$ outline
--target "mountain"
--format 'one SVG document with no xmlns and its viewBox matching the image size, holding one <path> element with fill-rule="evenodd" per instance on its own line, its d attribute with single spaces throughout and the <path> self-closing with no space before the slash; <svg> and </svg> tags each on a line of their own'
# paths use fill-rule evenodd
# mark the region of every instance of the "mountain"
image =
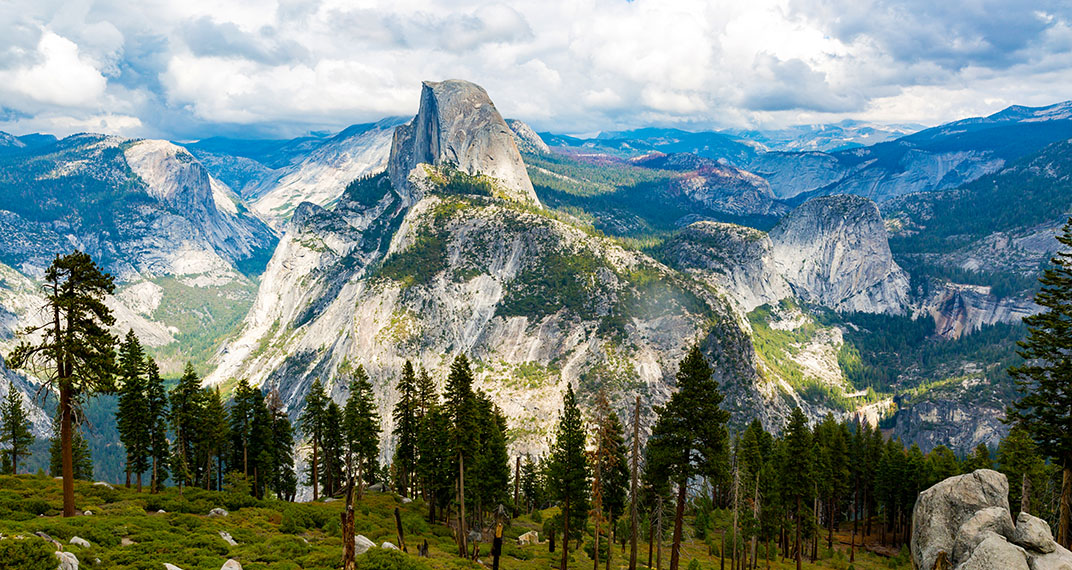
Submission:
<svg viewBox="0 0 1072 570">
<path fill-rule="evenodd" d="M 1007 164 L 1056 142 L 1072 138 L 1072 119 L 1066 111 L 1072 103 L 1062 103 L 1049 107 L 1032 109 L 1013 107 L 985 118 L 965 119 L 918 132 L 890 141 L 870 146 L 830 152 L 770 152 L 759 154 L 750 162 L 739 165 L 768 180 L 775 196 L 782 199 L 833 194 L 854 194 L 867 197 L 879 202 L 914 192 L 952 189 L 999 170 Z"/>
<path fill-rule="evenodd" d="M 769 151 L 807 152 L 814 151 L 827 152 L 872 145 L 896 139 L 923 129 L 922 125 L 907 124 L 903 125 L 874 123 L 854 120 L 844 120 L 837 123 L 809 125 L 799 125 L 777 130 L 730 130 L 726 133 L 762 144 Z"/>
<path fill-rule="evenodd" d="M 547 133 L 540 136 L 551 147 L 564 153 L 581 155 L 599 153 L 628 158 L 653 152 L 670 153 L 688 153 L 737 165 L 744 164 L 755 158 L 763 149 L 761 145 L 733 135 L 709 131 L 693 132 L 678 129 L 653 127 L 624 131 L 604 132 L 593 138 L 585 139 Z"/>
<path fill-rule="evenodd" d="M 251 208 L 275 227 L 281 227 L 301 202 L 306 201 L 325 206 L 334 201 L 350 181 L 385 168 L 395 127 L 402 122 L 397 119 L 385 119 L 376 123 L 353 125 L 330 137 L 305 137 L 284 141 L 251 141 L 217 138 L 191 143 L 186 145 L 215 176 L 231 185 L 251 204 Z"/>
</svg>

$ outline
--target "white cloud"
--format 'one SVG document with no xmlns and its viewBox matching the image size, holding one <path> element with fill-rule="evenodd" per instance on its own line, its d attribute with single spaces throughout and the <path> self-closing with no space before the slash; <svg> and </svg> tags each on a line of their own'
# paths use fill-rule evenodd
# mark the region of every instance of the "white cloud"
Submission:
<svg viewBox="0 0 1072 570">
<path fill-rule="evenodd" d="M 69 3 L 56 0 L 17 0 L 0 5 L 0 114 L 15 131 L 46 123 L 44 117 L 66 117 L 94 123 L 100 117 L 135 117 L 141 124 L 104 123 L 104 128 L 122 128 L 156 136 L 195 137 L 224 132 L 291 134 L 415 112 L 421 79 L 465 78 L 484 85 L 504 115 L 526 119 L 538 128 L 578 133 L 664 123 L 699 129 L 733 126 L 765 127 L 857 117 L 875 121 L 937 122 L 993 111 L 1008 103 L 1045 104 L 1069 98 L 1072 88 L 1072 7 L 1056 0 L 981 0 L 963 9 L 931 0 L 576 0 L 297 0 L 220 2 L 216 0 Z"/>
</svg>

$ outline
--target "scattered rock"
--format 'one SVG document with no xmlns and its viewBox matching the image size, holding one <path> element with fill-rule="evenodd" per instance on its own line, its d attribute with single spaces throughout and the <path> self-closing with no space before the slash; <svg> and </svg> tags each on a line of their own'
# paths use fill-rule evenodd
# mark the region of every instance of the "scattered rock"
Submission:
<svg viewBox="0 0 1072 570">
<path fill-rule="evenodd" d="M 78 570 L 79 564 L 77 557 L 73 553 L 60 551 L 56 551 L 54 554 L 59 560 L 59 564 L 56 570 Z"/>
<path fill-rule="evenodd" d="M 62 544 L 58 541 L 54 539 L 46 533 L 38 531 L 33 534 L 53 544 L 58 550 L 62 550 Z"/>
<path fill-rule="evenodd" d="M 354 539 L 355 545 L 355 553 L 359 555 L 365 553 L 368 549 L 376 546 L 374 542 L 362 535 L 356 535 Z"/>
<path fill-rule="evenodd" d="M 77 536 L 73 536 L 70 540 L 70 544 L 84 548 L 90 548 L 91 544 L 86 540 L 82 538 Z"/>
<path fill-rule="evenodd" d="M 1022 511 L 1017 517 L 1015 531 L 1011 536 L 1012 542 L 1028 550 L 1046 554 L 1054 552 L 1057 547 L 1048 524 L 1045 521 Z"/>
<path fill-rule="evenodd" d="M 333 502 L 337 500 L 333 497 L 326 497 L 322 499 L 322 502 L 327 503 Z"/>
<path fill-rule="evenodd" d="M 221 570 L 242 570 L 242 566 L 237 560 L 233 559 L 228 559 L 221 568 Z"/>
<path fill-rule="evenodd" d="M 1013 524 L 1009 511 L 1000 507 L 991 507 L 980 510 L 959 528 L 954 544 L 952 560 L 962 561 L 967 560 L 979 544 L 991 533 L 1010 539 L 1013 535 Z"/>
<path fill-rule="evenodd" d="M 127 537 L 122 537 L 120 543 L 121 547 L 131 546 L 137 544 L 137 543 Z"/>
<path fill-rule="evenodd" d="M 411 498 L 405 497 L 401 500 L 402 504 L 408 504 L 413 502 Z"/>
<path fill-rule="evenodd" d="M 107 487 L 106 488 L 114 490 L 114 487 L 110 484 L 106 482 L 100 481 L 98 481 L 93 484 L 95 486 Z"/>
<path fill-rule="evenodd" d="M 523 534 L 518 537 L 517 542 L 518 546 L 530 545 L 539 543 L 539 536 L 537 531 L 530 531 Z"/>
<path fill-rule="evenodd" d="M 386 542 L 382 543 L 381 548 L 387 550 L 399 550 L 399 548 L 392 543 L 390 542 Z"/>
<path fill-rule="evenodd" d="M 238 544 L 228 532 L 224 531 L 219 531 L 219 535 L 231 546 L 237 546 Z"/>
<path fill-rule="evenodd" d="M 93 514 L 94 513 L 90 510 L 87 510 L 83 512 L 83 516 L 92 516 Z"/>
<path fill-rule="evenodd" d="M 225 510 L 221 508 L 214 508 L 209 511 L 209 516 L 222 516 L 226 517 L 229 513 Z"/>
<path fill-rule="evenodd" d="M 1030 570 L 1024 549 L 1010 543 L 1003 537 L 991 532 L 986 532 L 986 536 L 972 552 L 969 558 L 957 567 L 957 570 Z"/>
<path fill-rule="evenodd" d="M 970 520 L 978 511 L 992 507 L 1000 507 L 1008 511 L 1008 482 L 1004 475 L 992 470 L 978 470 L 972 473 L 949 478 L 922 492 L 916 502 L 913 518 L 911 545 L 912 558 L 917 568 L 932 569 L 941 551 L 953 555 L 957 536 L 962 525 Z M 962 561 L 953 556 L 951 561 L 955 567 Z"/>
<path fill-rule="evenodd" d="M 379 483 L 375 483 L 375 484 L 369 486 L 367 490 L 374 492 L 381 492 L 385 489 L 383 485 Z"/>
<path fill-rule="evenodd" d="M 182 570 L 182 569 L 176 566 L 169 563 L 165 563 L 164 565 L 164 569 L 167 570 Z"/>
<path fill-rule="evenodd" d="M 157 514 L 166 514 L 166 511 L 162 509 L 161 509 L 157 511 Z"/>
</svg>

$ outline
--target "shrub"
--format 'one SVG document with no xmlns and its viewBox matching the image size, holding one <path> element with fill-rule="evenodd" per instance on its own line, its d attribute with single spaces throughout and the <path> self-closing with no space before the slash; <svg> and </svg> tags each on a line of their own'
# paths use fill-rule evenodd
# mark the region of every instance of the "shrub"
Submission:
<svg viewBox="0 0 1072 570">
<path fill-rule="evenodd" d="M 374 548 L 356 558 L 356 570 L 426 570 L 430 568 L 425 563 L 396 550 L 389 550 Z"/>
<path fill-rule="evenodd" d="M 532 512 L 531 517 L 532 521 L 536 523 L 542 523 L 543 520 L 542 513 L 538 508 Z"/>
<path fill-rule="evenodd" d="M 687 568 L 687 570 L 700 570 L 700 565 L 698 560 L 696 559 L 692 559 L 689 564 Z"/>
<path fill-rule="evenodd" d="M 0 569 L 9 570 L 54 570 L 57 565 L 57 559 L 54 554 L 52 546 L 42 540 L 34 538 L 22 539 L 9 538 L 0 541 Z"/>
</svg>

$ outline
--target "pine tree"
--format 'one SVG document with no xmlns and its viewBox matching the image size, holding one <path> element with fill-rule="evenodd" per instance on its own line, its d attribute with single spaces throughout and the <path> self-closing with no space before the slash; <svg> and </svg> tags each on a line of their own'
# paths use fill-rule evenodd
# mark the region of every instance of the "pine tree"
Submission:
<svg viewBox="0 0 1072 570">
<path fill-rule="evenodd" d="M 71 444 L 71 462 L 72 475 L 75 480 L 93 481 L 93 463 L 90 449 L 79 424 L 72 425 Z M 50 457 L 50 472 L 55 476 L 60 476 L 64 469 L 64 447 L 62 443 L 62 437 L 54 436 L 50 441 L 49 453 Z M 60 434 L 61 415 L 58 409 L 53 424 L 53 434 Z"/>
<path fill-rule="evenodd" d="M 567 570 L 569 561 L 569 539 L 581 536 L 587 520 L 589 480 L 589 471 L 585 455 L 585 429 L 573 390 L 572 385 L 567 385 L 567 390 L 563 400 L 563 407 L 552 448 L 548 476 L 548 486 L 553 498 L 558 501 L 562 509 L 563 538 L 560 570 Z"/>
<path fill-rule="evenodd" d="M 451 432 L 451 421 L 444 408 L 433 401 L 424 414 L 418 440 L 419 454 L 417 469 L 418 475 L 428 494 L 429 512 L 429 522 L 435 522 L 435 509 L 445 510 L 450 504 L 456 472 L 452 467 L 453 456 Z"/>
<path fill-rule="evenodd" d="M 719 481 L 726 476 L 729 452 L 729 440 L 726 426 L 730 414 L 720 408 L 723 398 L 717 382 L 712 378 L 713 372 L 698 346 L 693 346 L 680 364 L 676 377 L 677 389 L 665 406 L 655 408 L 658 415 L 649 444 L 653 460 L 661 464 L 661 469 L 668 473 L 677 489 L 673 542 L 671 552 L 670 570 L 678 570 L 688 481 L 696 475 Z"/>
<path fill-rule="evenodd" d="M 782 495 L 793 517 L 795 533 L 793 554 L 797 570 L 801 570 L 803 550 L 802 535 L 805 514 L 802 507 L 813 496 L 813 435 L 807 424 L 807 419 L 800 408 L 796 406 L 791 413 L 784 431 L 785 453 L 780 474 L 780 479 Z"/>
<path fill-rule="evenodd" d="M 476 507 L 474 514 L 479 518 L 485 510 L 490 511 L 500 504 L 508 503 L 507 494 L 510 477 L 509 459 L 505 442 L 506 418 L 502 412 L 485 393 L 478 391 L 476 395 L 479 435 L 478 453 L 474 459 L 472 480 L 468 482 L 475 491 Z"/>
<path fill-rule="evenodd" d="M 272 488 L 272 483 L 275 479 L 277 443 L 274 439 L 275 435 L 272 416 L 260 391 L 256 389 L 256 397 L 252 401 L 252 416 L 250 442 L 251 468 L 254 496 L 263 499 Z M 334 463 L 324 462 L 332 481 L 337 483 L 341 477 L 341 456 L 335 455 Z M 341 421 L 341 412 L 336 404 L 329 405 L 329 414 L 334 414 L 334 418 L 329 416 L 329 420 Z M 341 440 L 340 436 L 335 436 L 332 440 Z M 325 458 L 329 457 L 329 453 L 325 451 Z"/>
<path fill-rule="evenodd" d="M 531 455 L 526 455 L 525 459 L 522 464 L 521 479 L 521 492 L 524 502 L 526 513 L 531 513 L 534 508 L 540 508 L 543 504 L 543 498 L 545 485 L 542 479 L 542 471 L 537 463 L 533 461 Z"/>
<path fill-rule="evenodd" d="M 149 358 L 146 365 L 146 407 L 149 420 L 149 445 L 148 450 L 151 461 L 152 476 L 151 474 L 150 492 L 154 493 L 158 492 L 163 483 L 169 476 L 168 468 L 169 446 L 167 435 L 169 421 L 168 400 L 167 393 L 159 373 L 158 365 L 153 359 Z"/>
<path fill-rule="evenodd" d="M 197 479 L 197 443 L 202 440 L 201 433 L 205 395 L 200 388 L 200 382 L 192 365 L 188 362 L 178 383 L 171 391 L 169 400 L 172 429 L 175 436 L 170 463 L 171 471 L 181 491 L 182 487 L 194 485 Z"/>
<path fill-rule="evenodd" d="M 997 455 L 1000 471 L 1005 474 L 1009 482 L 1010 506 L 1013 511 L 1033 512 L 1033 495 L 1036 489 L 1042 489 L 1046 479 L 1046 467 L 1045 462 L 1039 453 L 1037 445 L 1023 425 L 1014 425 L 1007 436 L 999 445 Z"/>
<path fill-rule="evenodd" d="M 255 458 L 255 454 L 251 453 L 251 443 L 255 408 L 260 397 L 260 391 L 250 386 L 247 380 L 243 378 L 239 381 L 234 390 L 228 412 L 231 457 L 229 461 L 231 468 L 239 471 L 247 478 L 252 477 L 252 463 Z"/>
<path fill-rule="evenodd" d="M 590 515 L 595 525 L 594 565 L 598 568 L 600 534 L 605 527 L 609 546 L 612 540 L 613 524 L 624 510 L 629 473 L 626 465 L 623 428 L 616 414 L 612 411 L 604 390 L 599 390 L 596 395 L 593 408 L 594 446 L 590 463 L 593 469 L 592 504 Z M 612 549 L 608 548 L 606 564 L 609 568 Z"/>
<path fill-rule="evenodd" d="M 827 530 L 827 548 L 833 548 L 833 531 L 841 501 L 849 491 L 848 484 L 850 480 L 848 440 L 849 436 L 847 427 L 834 419 L 832 412 L 828 414 L 815 430 L 818 487 L 826 516 Z"/>
<path fill-rule="evenodd" d="M 132 472 L 138 479 L 137 491 L 141 491 L 141 475 L 150 468 L 149 457 L 150 424 L 146 399 L 145 362 L 145 355 L 138 339 L 131 328 L 119 347 L 118 369 L 119 393 L 116 421 L 120 439 L 126 451 L 126 487 L 130 488 Z"/>
<path fill-rule="evenodd" d="M 1010 420 L 1021 423 L 1039 445 L 1041 450 L 1063 468 L 1057 542 L 1067 548 L 1072 546 L 1072 537 L 1069 532 L 1072 513 L 1072 250 L 1072 218 L 1056 237 L 1063 248 L 1051 260 L 1051 265 L 1040 278 L 1041 288 L 1034 301 L 1044 309 L 1039 313 L 1023 319 L 1028 329 L 1027 338 L 1019 343 L 1024 364 L 1009 370 L 1022 396 L 1007 413 Z"/>
<path fill-rule="evenodd" d="M 29 415 L 24 406 L 21 394 L 15 389 L 14 384 L 9 381 L 7 395 L 4 401 L 0 403 L 0 443 L 9 447 L 1 453 L 10 466 L 10 473 L 17 474 L 18 470 L 18 461 L 20 457 L 26 457 L 30 455 L 30 447 L 36 440 L 31 431 L 32 426 Z"/>
<path fill-rule="evenodd" d="M 201 422 L 200 436 L 197 454 L 199 465 L 203 467 L 202 485 L 207 490 L 214 489 L 218 490 L 222 489 L 224 470 L 224 459 L 228 454 L 229 438 L 228 412 L 223 403 L 218 387 L 211 390 L 203 389 L 203 416 Z"/>
<path fill-rule="evenodd" d="M 324 486 L 323 493 L 328 496 L 335 496 L 342 488 L 344 482 L 345 466 L 345 458 L 348 452 L 350 427 L 344 423 L 344 416 L 343 411 L 335 401 L 330 400 L 325 410 L 324 418 L 327 426 L 344 426 L 343 431 L 337 428 L 325 430 L 322 440 L 320 467 L 320 477 Z"/>
<path fill-rule="evenodd" d="M 397 387 L 399 398 L 393 410 L 394 427 L 393 432 L 397 440 L 394 463 L 399 470 L 400 480 L 400 493 L 405 497 L 411 496 L 411 486 L 417 458 L 417 428 L 419 419 L 418 386 L 417 378 L 411 362 L 407 360 L 403 367 L 402 374 Z"/>
<path fill-rule="evenodd" d="M 947 447 L 943 445 L 938 445 L 927 456 L 930 471 L 935 482 L 941 481 L 947 478 L 961 474 L 962 471 L 961 466 L 954 453 Z"/>
<path fill-rule="evenodd" d="M 362 366 L 358 366 L 353 373 L 349 388 L 349 393 L 342 419 L 345 460 L 345 466 L 348 477 L 358 482 L 359 490 L 363 488 L 364 483 L 375 480 L 377 476 L 379 449 L 379 435 L 381 431 L 380 419 L 375 402 L 372 386 L 367 375 Z"/>
<path fill-rule="evenodd" d="M 466 496 L 468 491 L 466 478 L 467 470 L 471 469 L 477 446 L 476 399 L 472 387 L 473 380 L 467 357 L 463 354 L 459 354 L 452 364 L 445 390 L 445 409 L 451 421 L 451 444 L 454 460 L 453 470 L 457 477 L 453 478 L 459 505 L 459 555 L 463 557 L 467 556 L 467 541 Z"/>
<path fill-rule="evenodd" d="M 328 399 L 319 380 L 315 378 L 305 398 L 303 409 L 299 417 L 299 426 L 304 436 L 308 441 L 311 448 L 310 462 L 306 482 L 312 485 L 314 502 L 319 499 L 320 469 L 320 449 L 325 432 L 331 427 L 326 424 L 325 415 Z"/>
<path fill-rule="evenodd" d="M 28 368 L 39 378 L 58 390 L 60 413 L 60 445 L 63 482 L 63 517 L 74 516 L 74 500 L 73 425 L 82 397 L 100 393 L 110 393 L 115 391 L 115 339 L 108 329 L 116 321 L 104 301 L 105 296 L 114 292 L 114 282 L 110 275 L 101 271 L 88 254 L 76 251 L 67 255 L 57 256 L 45 272 L 44 281 L 46 304 L 43 313 L 49 317 L 45 323 L 22 330 L 22 340 L 6 361 L 13 369 Z M 35 345 L 24 339 L 34 339 Z"/>
<path fill-rule="evenodd" d="M 979 443 L 973 450 L 971 455 L 964 461 L 963 469 L 965 473 L 970 473 L 979 469 L 993 469 L 993 463 L 989 449 L 985 443 Z"/>
<path fill-rule="evenodd" d="M 293 501 L 296 493 L 297 479 L 295 472 L 293 452 L 294 444 L 293 429 L 281 399 L 277 390 L 272 390 L 265 399 L 265 404 L 267 408 L 271 422 L 271 438 L 273 462 L 269 486 L 273 489 L 280 500 Z"/>
</svg>

